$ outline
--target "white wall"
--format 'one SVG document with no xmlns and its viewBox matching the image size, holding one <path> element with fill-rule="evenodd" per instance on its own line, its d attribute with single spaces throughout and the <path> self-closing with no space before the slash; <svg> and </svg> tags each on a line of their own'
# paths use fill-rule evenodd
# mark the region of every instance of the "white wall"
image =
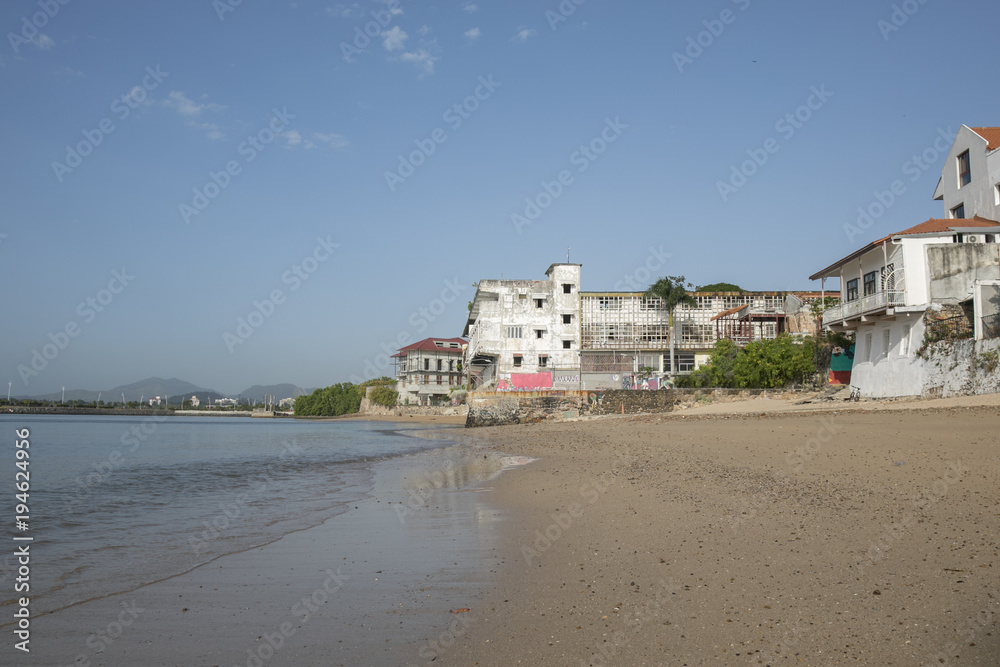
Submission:
<svg viewBox="0 0 1000 667">
<path fill-rule="evenodd" d="M 923 361 L 915 355 L 923 342 L 924 333 L 923 312 L 900 314 L 894 319 L 861 324 L 858 328 L 855 347 L 855 357 L 852 370 L 851 384 L 860 388 L 863 398 L 880 398 L 921 395 L 924 379 Z M 910 325 L 908 345 L 904 348 L 902 344 L 905 325 Z M 885 350 L 883 334 L 887 329 L 890 333 L 889 349 Z M 868 355 L 866 337 L 870 333 L 872 348 Z"/>
<path fill-rule="evenodd" d="M 941 180 L 934 195 L 943 197 L 943 218 L 951 218 L 950 210 L 959 204 L 965 204 L 965 218 L 972 218 L 976 214 L 989 219 L 996 220 L 1000 209 L 995 202 L 994 186 L 1000 181 L 1000 150 L 988 156 L 987 141 L 963 124 L 944 163 Z M 971 182 L 959 188 L 957 156 L 969 149 L 970 161 Z"/>
</svg>

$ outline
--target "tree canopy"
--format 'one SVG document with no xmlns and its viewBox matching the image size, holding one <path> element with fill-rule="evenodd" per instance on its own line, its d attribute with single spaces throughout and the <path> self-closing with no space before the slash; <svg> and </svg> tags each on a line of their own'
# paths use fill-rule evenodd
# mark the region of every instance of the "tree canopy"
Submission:
<svg viewBox="0 0 1000 667">
<path fill-rule="evenodd" d="M 696 291 L 701 292 L 736 292 L 743 293 L 745 290 L 734 284 L 722 282 L 696 287 Z"/>
<path fill-rule="evenodd" d="M 659 298 L 664 302 L 666 309 L 672 313 L 674 308 L 681 303 L 692 305 L 697 304 L 688 292 L 692 285 L 686 281 L 684 276 L 668 276 L 660 278 L 645 291 L 646 298 Z"/>
</svg>

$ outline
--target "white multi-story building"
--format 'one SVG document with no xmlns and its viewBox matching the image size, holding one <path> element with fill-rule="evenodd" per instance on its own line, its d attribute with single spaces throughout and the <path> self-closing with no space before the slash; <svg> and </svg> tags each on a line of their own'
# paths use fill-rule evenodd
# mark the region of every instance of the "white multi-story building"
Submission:
<svg viewBox="0 0 1000 667">
<path fill-rule="evenodd" d="M 479 283 L 464 333 L 470 340 L 466 357 L 475 386 L 505 389 L 586 389 L 619 388 L 633 380 L 634 376 L 670 373 L 669 341 L 670 337 L 669 314 L 660 299 L 645 297 L 642 292 L 580 292 L 580 264 L 554 264 L 546 271 L 547 281 L 484 280 Z M 708 359 L 716 341 L 729 338 L 741 345 L 764 338 L 773 338 L 786 331 L 785 312 L 792 305 L 802 307 L 802 300 L 783 292 L 694 293 L 695 306 L 680 305 L 675 309 L 675 361 L 678 373 L 690 372 Z"/>
<path fill-rule="evenodd" d="M 479 385 L 493 384 L 502 388 L 524 389 L 545 388 L 578 388 L 580 363 L 580 264 L 552 264 L 546 272 L 547 280 L 483 280 L 479 282 L 463 335 L 470 339 L 466 358 Z"/>
<path fill-rule="evenodd" d="M 943 201 L 947 219 L 933 219 L 874 241 L 811 276 L 813 280 L 830 278 L 839 278 L 841 305 L 823 312 L 823 326 L 832 330 L 857 332 L 851 383 L 860 388 L 863 396 L 886 397 L 921 394 L 926 369 L 917 354 L 930 328 L 930 339 L 944 331 L 981 338 L 995 328 L 1000 295 L 1000 224 L 984 214 L 996 215 L 1000 161 L 997 152 L 1000 128 L 961 128 L 944 165 L 934 198 Z"/>
<path fill-rule="evenodd" d="M 982 127 L 972 128 L 962 125 L 945 162 L 943 171 L 934 193 L 934 199 L 942 201 L 946 217 L 950 219 L 964 219 L 978 216 L 991 220 L 1000 220 L 1000 150 L 1000 127 Z"/>
</svg>

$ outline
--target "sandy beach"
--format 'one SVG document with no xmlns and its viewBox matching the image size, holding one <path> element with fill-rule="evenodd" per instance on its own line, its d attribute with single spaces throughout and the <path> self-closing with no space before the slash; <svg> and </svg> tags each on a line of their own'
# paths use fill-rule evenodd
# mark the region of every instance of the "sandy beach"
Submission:
<svg viewBox="0 0 1000 667">
<path fill-rule="evenodd" d="M 541 459 L 505 474 L 494 483 L 488 500 L 504 512 L 497 579 L 470 608 L 468 622 L 441 645 L 434 664 L 459 665 L 884 665 L 1000 665 L 1000 537 L 1000 480 L 997 436 L 1000 419 L 998 396 L 931 401 L 836 403 L 758 400 L 726 405 L 705 405 L 663 416 L 624 417 L 479 429 L 467 435 L 505 452 Z"/>
</svg>

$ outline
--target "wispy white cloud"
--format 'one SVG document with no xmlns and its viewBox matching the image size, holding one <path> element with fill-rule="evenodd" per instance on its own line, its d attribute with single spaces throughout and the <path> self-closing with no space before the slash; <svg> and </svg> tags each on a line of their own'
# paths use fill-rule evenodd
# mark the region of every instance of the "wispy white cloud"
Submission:
<svg viewBox="0 0 1000 667">
<path fill-rule="evenodd" d="M 295 130 L 289 130 L 287 131 L 278 133 L 278 136 L 284 138 L 286 142 L 285 148 L 292 148 L 302 144 L 303 141 L 300 133 Z"/>
<path fill-rule="evenodd" d="M 277 136 L 285 141 L 284 148 L 291 150 L 301 148 L 304 150 L 310 150 L 315 149 L 323 145 L 329 146 L 332 150 L 341 150 L 350 144 L 349 140 L 339 134 L 333 133 L 328 133 L 314 132 L 305 138 L 298 130 L 289 130 L 283 132 L 277 133 Z"/>
<path fill-rule="evenodd" d="M 432 29 L 431 27 L 427 25 L 422 25 L 418 30 L 418 34 L 422 36 L 426 36 Z"/>
<path fill-rule="evenodd" d="M 219 140 L 224 139 L 226 135 L 220 127 L 214 123 L 206 122 L 199 123 L 191 122 L 187 124 L 205 132 L 207 137 L 212 140 Z"/>
<path fill-rule="evenodd" d="M 387 9 L 389 10 L 392 15 L 398 15 L 403 14 L 403 10 L 401 5 L 399 4 L 398 0 L 382 0 L 383 4 L 387 5 Z"/>
<path fill-rule="evenodd" d="M 523 43 L 532 37 L 537 35 L 537 30 L 533 28 L 528 28 L 525 26 L 519 26 L 515 35 L 511 39 L 511 41 L 519 41 Z"/>
<path fill-rule="evenodd" d="M 326 14 L 334 18 L 354 18 L 362 16 L 363 13 L 359 5 L 356 3 L 350 5 L 340 4 L 339 3 L 325 8 Z"/>
<path fill-rule="evenodd" d="M 411 52 L 405 52 L 398 57 L 400 61 L 413 64 L 421 73 L 420 77 L 424 76 L 434 74 L 434 65 L 441 57 L 431 55 L 426 49 L 421 48 Z"/>
<path fill-rule="evenodd" d="M 481 36 L 481 31 L 477 26 L 465 32 L 464 35 L 469 43 L 473 43 L 477 41 Z"/>
<path fill-rule="evenodd" d="M 479 9 L 477 5 L 473 3 L 468 3 L 463 6 L 463 10 L 470 13 L 474 13 Z"/>
<path fill-rule="evenodd" d="M 345 137 L 339 134 L 333 133 L 323 133 L 315 132 L 311 135 L 311 139 L 329 146 L 336 151 L 344 148 L 350 144 L 350 141 Z M 309 148 L 308 143 L 305 147 Z"/>
<path fill-rule="evenodd" d="M 36 37 L 30 40 L 37 47 L 42 50 L 46 50 L 51 48 L 55 46 L 55 42 L 51 38 L 44 34 L 38 34 Z"/>
<path fill-rule="evenodd" d="M 206 102 L 200 104 L 195 102 L 189 98 L 181 91 L 173 91 L 168 94 L 167 100 L 164 101 L 164 105 L 174 109 L 183 116 L 199 116 L 205 110 L 217 112 L 222 110 L 226 107 L 214 103 Z M 203 101 L 207 96 L 203 95 L 202 97 Z"/>
<path fill-rule="evenodd" d="M 398 26 L 394 26 L 392 29 L 382 32 L 381 36 L 383 39 L 383 45 L 386 50 L 391 52 L 393 51 L 402 50 L 408 37 L 407 33 Z"/>
</svg>

